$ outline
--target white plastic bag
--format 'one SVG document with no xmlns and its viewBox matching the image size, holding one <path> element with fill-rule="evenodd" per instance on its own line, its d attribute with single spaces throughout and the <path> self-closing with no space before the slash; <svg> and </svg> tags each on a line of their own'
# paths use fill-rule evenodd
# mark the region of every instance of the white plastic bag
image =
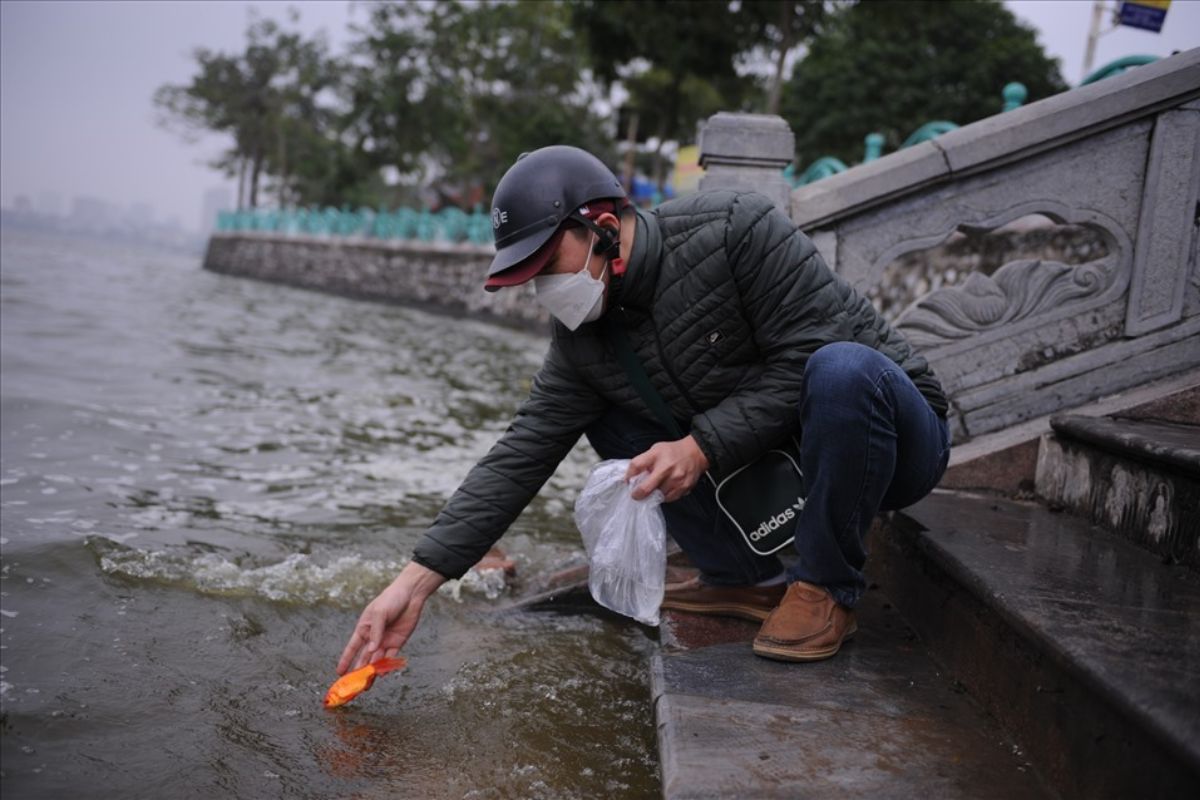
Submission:
<svg viewBox="0 0 1200 800">
<path fill-rule="evenodd" d="M 604 607 L 648 625 L 659 625 L 659 608 L 663 597 L 666 556 L 665 524 L 661 508 L 663 495 L 657 490 L 644 500 L 634 500 L 630 494 L 640 477 L 628 485 L 624 479 L 629 460 L 605 460 L 593 468 L 575 505 L 575 518 L 589 556 L 589 588 L 594 599 Z"/>
</svg>

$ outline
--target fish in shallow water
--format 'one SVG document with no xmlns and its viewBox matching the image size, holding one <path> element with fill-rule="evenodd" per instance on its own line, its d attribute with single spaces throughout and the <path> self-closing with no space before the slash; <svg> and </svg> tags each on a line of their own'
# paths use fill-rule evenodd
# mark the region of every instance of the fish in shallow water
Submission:
<svg viewBox="0 0 1200 800">
<path fill-rule="evenodd" d="M 330 688 L 324 697 L 324 707 L 329 708 L 338 707 L 350 701 L 371 687 L 375 679 L 379 676 L 406 666 L 406 660 L 402 657 L 384 658 L 341 676 Z"/>
</svg>

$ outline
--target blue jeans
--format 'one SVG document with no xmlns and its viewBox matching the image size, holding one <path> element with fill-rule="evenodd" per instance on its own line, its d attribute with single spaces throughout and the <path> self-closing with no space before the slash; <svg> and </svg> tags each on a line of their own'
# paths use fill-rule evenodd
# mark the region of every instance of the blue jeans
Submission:
<svg viewBox="0 0 1200 800">
<path fill-rule="evenodd" d="M 854 607 L 865 588 L 866 533 L 876 512 L 909 506 L 929 493 L 942 477 L 949 457 L 948 423 L 935 414 L 913 383 L 895 363 L 881 353 L 859 344 L 843 342 L 823 346 L 808 360 L 799 410 L 801 458 L 808 498 L 799 521 L 794 545 L 798 558 L 788 570 L 788 582 L 800 580 L 827 588 L 841 605 Z M 663 507 L 667 530 L 701 572 L 705 582 L 717 585 L 748 585 L 777 576 L 784 567 L 777 557 L 752 554 L 737 530 L 718 509 L 710 482 L 702 478 L 690 494 Z M 602 459 L 630 459 L 669 437 L 662 427 L 615 407 L 585 431 L 590 443 Z"/>
</svg>

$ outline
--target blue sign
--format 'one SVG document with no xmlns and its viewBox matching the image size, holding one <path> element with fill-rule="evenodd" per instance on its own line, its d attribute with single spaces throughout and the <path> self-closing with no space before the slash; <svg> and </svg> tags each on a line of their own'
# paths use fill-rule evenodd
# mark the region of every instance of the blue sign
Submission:
<svg viewBox="0 0 1200 800">
<path fill-rule="evenodd" d="M 1120 7 L 1118 23 L 1122 25 L 1146 30 L 1157 33 L 1162 29 L 1169 4 L 1169 0 L 1140 0 L 1136 2 L 1125 0 Z"/>
</svg>

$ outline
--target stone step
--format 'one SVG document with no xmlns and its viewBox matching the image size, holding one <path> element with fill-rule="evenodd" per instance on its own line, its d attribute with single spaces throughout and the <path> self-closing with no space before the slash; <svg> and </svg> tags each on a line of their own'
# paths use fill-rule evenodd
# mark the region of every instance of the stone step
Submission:
<svg viewBox="0 0 1200 800">
<path fill-rule="evenodd" d="M 875 541 L 871 572 L 944 667 L 1010 732 L 1048 783 L 1063 797 L 1200 797 L 1200 577 L 1190 570 L 1169 565 L 1126 540 L 1084 520 L 1033 504 L 939 491 L 907 510 L 893 514 Z"/>
<path fill-rule="evenodd" d="M 859 609 L 859 632 L 834 659 L 810 664 L 788 664 L 758 658 L 749 647 L 759 624 L 666 612 L 662 635 L 665 650 L 654 658 L 652 677 L 664 795 L 669 800 L 704 798 L 1053 798 L 1027 763 L 1027 757 L 965 693 L 937 669 L 917 639 L 880 591 L 869 591 Z"/>
<path fill-rule="evenodd" d="M 1050 419 L 1054 434 L 1043 438 L 1038 458 L 1036 485 L 1040 497 L 1121 534 L 1171 563 L 1183 563 L 1200 570 L 1200 424 L 1139 419 L 1125 419 L 1063 415 Z"/>
</svg>

